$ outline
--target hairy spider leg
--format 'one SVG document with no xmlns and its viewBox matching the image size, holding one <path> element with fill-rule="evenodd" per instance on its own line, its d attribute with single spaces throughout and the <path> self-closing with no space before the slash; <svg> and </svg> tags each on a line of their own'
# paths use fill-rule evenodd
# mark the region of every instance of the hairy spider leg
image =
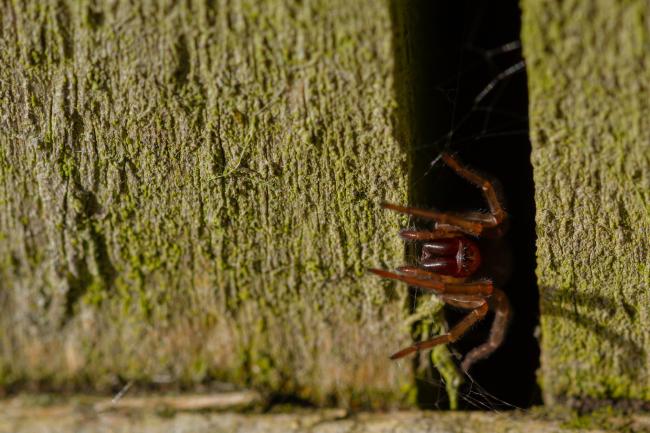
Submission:
<svg viewBox="0 0 650 433">
<path fill-rule="evenodd" d="M 469 282 L 449 283 L 429 278 L 422 278 L 414 276 L 400 274 L 380 269 L 369 269 L 369 271 L 382 277 L 402 281 L 419 288 L 433 292 L 438 295 L 442 294 L 449 295 L 480 295 L 486 298 L 490 297 L 493 292 L 493 285 L 491 281 L 485 280 Z"/>
<path fill-rule="evenodd" d="M 507 214 L 503 208 L 501 203 L 498 197 L 493 183 L 482 176 L 476 173 L 459 162 L 457 158 L 447 153 L 443 153 L 442 158 L 446 165 L 449 167 L 458 175 L 482 190 L 485 198 L 490 208 L 492 218 L 487 218 L 485 221 L 489 227 L 495 227 L 503 222 L 507 218 Z"/>
<path fill-rule="evenodd" d="M 445 303 L 457 307 L 467 309 L 471 309 L 479 307 L 487 297 L 481 294 L 476 295 L 464 294 L 450 294 L 446 295 L 437 293 L 436 297 Z M 426 278 L 445 283 L 462 283 L 467 279 L 447 276 L 438 274 L 413 266 L 403 266 L 398 268 L 399 273 L 408 274 Z"/>
<path fill-rule="evenodd" d="M 507 296 L 502 290 L 495 288 L 493 293 L 489 300 L 489 308 L 495 312 L 495 317 L 491 328 L 489 337 L 487 342 L 471 350 L 465 357 L 461 364 L 461 368 L 466 372 L 476 362 L 487 357 L 495 351 L 502 343 L 504 339 L 511 311 Z"/>
<path fill-rule="evenodd" d="M 425 230 L 420 230 L 404 229 L 399 232 L 400 237 L 405 240 L 417 241 L 434 240 L 450 238 L 456 237 L 462 232 L 456 229 L 446 230 L 435 230 L 431 231 Z"/>
<path fill-rule="evenodd" d="M 446 283 L 463 283 L 468 279 L 465 277 L 456 277 L 445 275 L 440 274 L 429 271 L 416 266 L 407 265 L 398 267 L 397 270 L 399 273 L 406 274 L 422 278 L 435 280 L 440 281 Z"/>
<path fill-rule="evenodd" d="M 462 216 L 450 213 L 434 211 L 388 203 L 382 203 L 381 207 L 398 212 L 418 217 L 433 220 L 436 224 L 436 230 L 450 231 L 455 230 L 472 235 L 477 236 L 481 234 L 485 227 L 492 227 L 488 222 L 469 219 Z"/>
<path fill-rule="evenodd" d="M 450 343 L 457 340 L 475 323 L 485 317 L 488 310 L 488 303 L 484 301 L 477 308 L 472 310 L 469 314 L 452 328 L 448 333 L 437 336 L 431 339 L 416 343 L 397 352 L 390 356 L 390 359 L 395 360 L 419 351 L 431 348 L 438 345 Z"/>
<path fill-rule="evenodd" d="M 479 307 L 485 302 L 485 298 L 481 295 L 437 295 L 437 298 L 446 304 L 459 308 L 464 309 L 474 309 Z"/>
<path fill-rule="evenodd" d="M 507 219 L 507 215 L 498 196 L 493 182 L 478 174 L 460 163 L 457 158 L 448 153 L 442 153 L 440 157 L 457 175 L 481 189 L 490 209 L 490 214 L 474 213 L 463 215 L 398 205 L 390 203 L 382 203 L 382 207 L 398 212 L 418 217 L 433 220 L 436 224 L 436 230 L 428 232 L 424 231 L 406 230 L 399 234 L 404 238 L 417 240 L 424 239 L 433 239 L 427 236 L 437 236 L 446 232 L 460 231 L 471 235 L 478 236 L 487 228 L 497 227 Z"/>
</svg>

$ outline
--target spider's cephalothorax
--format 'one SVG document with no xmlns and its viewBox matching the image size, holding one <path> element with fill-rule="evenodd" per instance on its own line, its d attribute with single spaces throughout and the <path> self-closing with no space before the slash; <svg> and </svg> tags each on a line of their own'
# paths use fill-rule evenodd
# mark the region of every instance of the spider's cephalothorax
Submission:
<svg viewBox="0 0 650 433">
<path fill-rule="evenodd" d="M 394 272 L 376 269 L 370 269 L 374 273 L 383 277 L 402 281 L 437 295 L 445 304 L 472 311 L 447 333 L 405 348 L 392 355 L 390 359 L 397 359 L 418 351 L 457 340 L 476 322 L 484 317 L 489 309 L 496 313 L 488 341 L 470 351 L 460 366 L 467 371 L 473 363 L 491 354 L 502 343 L 510 314 L 509 302 L 504 292 L 495 287 L 491 279 L 470 280 L 482 263 L 480 251 L 475 239 L 484 235 L 495 237 L 501 236 L 507 217 L 497 196 L 493 183 L 464 166 L 454 156 L 445 153 L 440 158 L 459 175 L 482 190 L 490 208 L 490 213 L 471 212 L 454 214 L 384 203 L 382 207 L 399 212 L 431 220 L 435 223 L 432 230 L 401 230 L 400 235 L 403 239 L 422 242 L 419 266 L 401 266 Z"/>
</svg>

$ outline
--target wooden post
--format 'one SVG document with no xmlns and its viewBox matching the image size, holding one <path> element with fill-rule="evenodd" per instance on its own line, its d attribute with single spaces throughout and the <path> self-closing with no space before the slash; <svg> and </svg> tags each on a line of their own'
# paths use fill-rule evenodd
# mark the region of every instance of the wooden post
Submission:
<svg viewBox="0 0 650 433">
<path fill-rule="evenodd" d="M 530 114 L 537 213 L 538 274 L 541 296 L 542 369 L 540 377 L 546 401 L 552 403 L 571 398 L 584 401 L 594 399 L 650 400 L 650 241 L 650 5 L 644 0 L 623 2 L 611 0 L 558 2 L 525 0 L 522 5 L 524 14 L 523 43 L 529 80 Z"/>
<path fill-rule="evenodd" d="M 292 1 L 213 1 L 124 3 L 81 1 L 2 3 L 0 20 L 0 386 L 7 388 L 22 383 L 109 390 L 130 381 L 187 386 L 209 380 L 226 381 L 321 402 L 383 404 L 403 401 L 413 389 L 410 364 L 389 362 L 387 354 L 411 340 L 404 324 L 406 290 L 367 274 L 369 266 L 389 267 L 402 262 L 403 245 L 395 235 L 401 218 L 378 207 L 380 201 L 406 202 L 408 164 L 398 139 L 409 134 L 400 127 L 394 77 L 396 46 L 387 2 L 334 0 Z"/>
</svg>

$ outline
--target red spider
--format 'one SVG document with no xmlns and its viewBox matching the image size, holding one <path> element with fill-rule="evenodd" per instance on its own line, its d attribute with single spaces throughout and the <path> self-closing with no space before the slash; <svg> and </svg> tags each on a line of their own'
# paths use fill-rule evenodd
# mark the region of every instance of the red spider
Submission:
<svg viewBox="0 0 650 433">
<path fill-rule="evenodd" d="M 497 196 L 493 183 L 464 166 L 453 155 L 443 154 L 441 159 L 458 175 L 481 189 L 490 208 L 490 213 L 474 212 L 454 214 L 401 206 L 387 203 L 381 204 L 385 208 L 434 221 L 433 230 L 402 230 L 399 236 L 406 240 L 423 241 L 419 266 L 403 266 L 397 269 L 397 273 L 376 269 L 370 271 L 380 276 L 406 282 L 410 285 L 433 293 L 446 304 L 471 311 L 465 318 L 458 323 L 447 333 L 405 348 L 392 355 L 390 359 L 397 359 L 421 350 L 456 341 L 475 323 L 483 318 L 489 310 L 494 310 L 495 316 L 488 341 L 470 351 L 463 360 L 461 368 L 466 371 L 477 361 L 488 356 L 500 346 L 504 338 L 510 314 L 509 302 L 504 292 L 496 287 L 490 279 L 469 280 L 481 266 L 481 254 L 475 238 L 482 236 L 501 237 L 507 216 Z"/>
</svg>

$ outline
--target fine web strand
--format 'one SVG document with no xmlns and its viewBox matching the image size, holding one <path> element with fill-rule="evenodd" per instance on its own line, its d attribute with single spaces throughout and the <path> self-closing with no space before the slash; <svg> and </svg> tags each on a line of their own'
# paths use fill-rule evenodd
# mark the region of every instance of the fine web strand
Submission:
<svg viewBox="0 0 650 433">
<path fill-rule="evenodd" d="M 501 70 L 494 60 L 499 54 L 518 52 L 521 48 L 521 43 L 517 41 L 511 41 L 498 47 L 484 50 L 474 45 L 471 46 L 471 51 L 479 54 L 492 73 L 493 78 L 483 86 L 479 92 L 475 94 L 470 105 L 466 107 L 459 102 L 462 96 L 466 96 L 463 87 L 462 77 L 466 70 L 474 68 L 475 61 L 467 68 L 459 68 L 454 80 L 456 87 L 451 91 L 447 90 L 443 92 L 449 102 L 451 114 L 450 124 L 447 132 L 429 142 L 415 145 L 413 150 L 420 150 L 431 149 L 432 154 L 438 153 L 442 150 L 453 152 L 461 150 L 470 143 L 475 143 L 485 139 L 513 136 L 528 136 L 528 118 L 526 113 L 515 112 L 499 108 L 499 103 L 502 95 L 512 77 L 525 71 L 525 63 L 522 59 Z M 469 133 L 463 134 L 468 123 L 480 115 L 482 117 L 480 130 Z M 425 172 L 415 181 L 416 185 L 430 174 L 439 159 L 434 157 Z M 464 50 L 459 56 L 459 64 L 463 66 L 465 57 Z M 492 119 L 496 116 L 500 117 L 497 122 Z"/>
</svg>

